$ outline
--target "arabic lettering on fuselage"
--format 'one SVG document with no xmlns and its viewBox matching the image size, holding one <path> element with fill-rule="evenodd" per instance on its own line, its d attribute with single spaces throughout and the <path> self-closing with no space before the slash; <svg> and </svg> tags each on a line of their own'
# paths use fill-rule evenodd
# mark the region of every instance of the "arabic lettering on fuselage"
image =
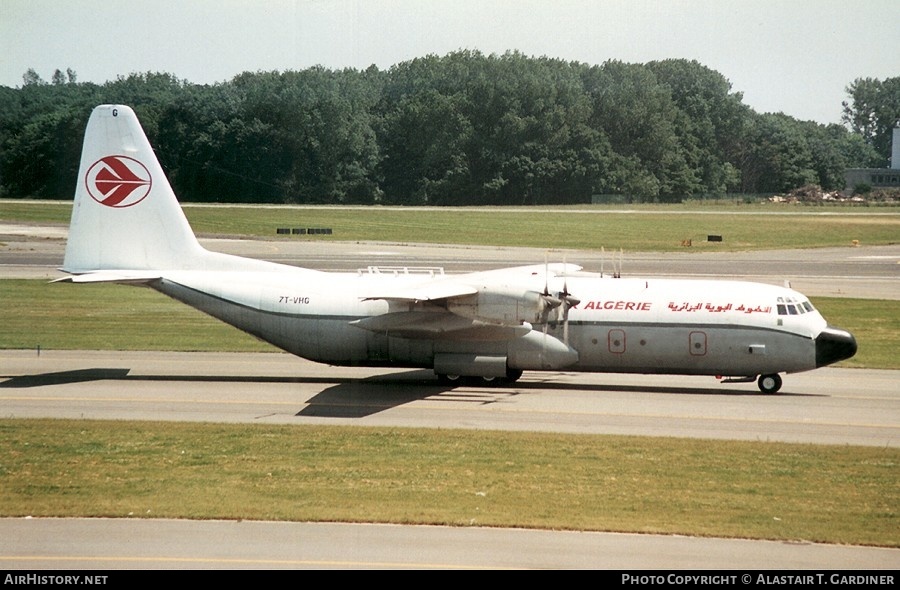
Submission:
<svg viewBox="0 0 900 590">
<path fill-rule="evenodd" d="M 677 312 L 698 312 L 721 313 L 733 311 L 740 313 L 771 313 L 772 306 L 751 305 L 727 303 L 726 305 L 700 302 L 685 302 L 681 303 L 669 302 L 668 307 L 670 311 Z"/>
<path fill-rule="evenodd" d="M 673 312 L 695 312 L 718 313 L 732 312 L 749 314 L 754 313 L 771 313 L 773 308 L 768 306 L 739 303 L 713 303 L 701 301 L 697 302 L 668 302 L 668 309 Z M 578 305 L 578 309 L 587 310 L 618 311 L 626 311 L 649 312 L 653 307 L 653 303 L 646 301 L 612 300 L 593 300 Z"/>
</svg>

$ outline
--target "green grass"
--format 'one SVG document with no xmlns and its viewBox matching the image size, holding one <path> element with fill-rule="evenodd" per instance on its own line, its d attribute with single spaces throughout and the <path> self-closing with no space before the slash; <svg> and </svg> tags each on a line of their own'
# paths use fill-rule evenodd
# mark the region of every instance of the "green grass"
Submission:
<svg viewBox="0 0 900 590">
<path fill-rule="evenodd" d="M 53 349 L 219 351 L 254 352 L 274 350 L 271 346 L 150 289 L 110 284 L 47 283 L 41 280 L 0 279 L 0 349 Z M 900 357 L 896 353 L 900 345 L 900 301 L 827 298 L 813 298 L 813 302 L 832 324 L 851 331 L 857 338 L 860 347 L 858 355 L 838 366 L 892 369 L 900 369 Z"/>
<path fill-rule="evenodd" d="M 335 237 L 343 240 L 382 241 L 579 249 L 622 248 L 631 251 L 666 251 L 683 250 L 682 241 L 690 239 L 694 250 L 718 251 L 831 246 L 848 246 L 855 239 L 864 244 L 883 244 L 900 239 L 900 216 L 839 217 L 804 215 L 736 215 L 732 213 L 707 215 L 674 214 L 669 212 L 632 214 L 613 212 L 572 213 L 564 211 L 440 210 L 392 210 L 368 209 L 363 216 L 356 210 L 318 209 L 262 214 L 254 212 L 241 219 L 224 209 L 189 209 L 188 215 L 198 231 L 218 233 L 250 233 L 254 235 L 273 235 L 275 227 L 332 227 Z M 708 234 L 723 235 L 723 242 L 706 242 Z"/>
<path fill-rule="evenodd" d="M 792 540 L 895 547 L 900 545 L 900 492 L 896 477 L 900 453 L 897 449 L 631 437 L 387 428 L 243 425 L 45 420 L 0 420 L 0 515 L 192 518 L 375 522 L 617 531 Z"/>
<path fill-rule="evenodd" d="M 192 351 L 239 351 L 246 352 L 275 351 L 273 347 L 183 304 L 170 299 L 148 288 L 109 284 L 49 283 L 43 280 L 23 279 L 0 279 L 0 349 L 31 349 L 35 348 L 67 350 L 157 350 Z"/>
<path fill-rule="evenodd" d="M 185 212 L 196 233 L 275 237 L 277 227 L 333 228 L 331 236 L 293 236 L 289 239 L 436 243 L 598 250 L 602 247 L 632 251 L 684 251 L 683 241 L 692 240 L 691 251 L 721 251 L 848 246 L 855 240 L 864 245 L 897 243 L 900 238 L 900 211 L 893 208 L 810 207 L 781 205 L 703 206 L 692 203 L 681 205 L 590 206 L 539 208 L 379 208 L 297 207 L 257 208 L 234 206 L 185 206 Z M 72 204 L 34 201 L 19 202 L 7 200 L 0 202 L 0 219 L 68 224 Z M 709 234 L 722 235 L 723 242 L 706 242 Z"/>
<path fill-rule="evenodd" d="M 854 357 L 838 364 L 841 367 L 890 369 L 900 369 L 900 357 L 897 353 L 900 348 L 900 300 L 876 300 L 841 298 L 813 297 L 812 302 L 827 320 L 833 325 L 851 332 L 857 340 L 860 349 Z"/>
<path fill-rule="evenodd" d="M 72 203 L 68 202 L 23 200 L 0 200 L 0 219 L 7 221 L 17 221 L 35 223 L 53 223 L 68 224 L 71 217 Z"/>
</svg>

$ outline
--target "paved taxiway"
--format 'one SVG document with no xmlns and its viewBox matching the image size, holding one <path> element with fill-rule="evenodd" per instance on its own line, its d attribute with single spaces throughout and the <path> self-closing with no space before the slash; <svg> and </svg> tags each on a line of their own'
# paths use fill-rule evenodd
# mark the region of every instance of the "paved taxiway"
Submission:
<svg viewBox="0 0 900 590">
<path fill-rule="evenodd" d="M 5 417 L 45 416 L 114 419 L 155 419 L 426 426 L 636 434 L 893 446 L 900 440 L 900 391 L 897 372 L 826 369 L 786 377 L 781 395 L 763 396 L 753 384 L 721 385 L 711 378 L 527 373 L 514 387 L 442 389 L 426 371 L 367 370 L 323 367 L 285 355 L 128 354 L 99 352 L 0 351 L 0 399 Z M 900 569 L 900 550 L 659 536 L 397 526 L 76 519 L 0 519 L 0 557 L 5 567 L 17 569 L 108 568 L 392 568 L 521 567 L 646 569 Z M 781 284 L 785 279 L 805 294 L 900 299 L 900 246 L 761 253 L 626 255 L 621 264 L 626 275 L 736 278 Z M 344 270 L 361 266 L 444 266 L 449 272 L 544 262 L 544 250 L 427 247 L 388 244 L 205 239 L 208 248 L 322 269 Z M 65 238 L 64 228 L 1 227 L 0 278 L 58 278 Z M 615 256 L 572 251 L 559 254 L 591 271 L 614 271 Z"/>
<path fill-rule="evenodd" d="M 900 245 L 744 252 L 619 253 L 575 250 L 546 251 L 541 249 L 360 242 L 312 241 L 290 239 L 252 240 L 208 237 L 199 241 L 212 250 L 323 270 L 354 270 L 372 265 L 382 267 L 418 266 L 443 268 L 448 272 L 483 270 L 515 265 L 542 264 L 546 258 L 582 265 L 585 270 L 607 274 L 620 271 L 624 276 L 750 280 L 782 285 L 788 280 L 792 287 L 810 296 L 828 296 L 891 299 L 900 299 Z M 0 223 L 0 278 L 58 278 L 66 275 L 56 270 L 62 264 L 67 228 L 59 226 L 37 226 L 25 224 Z"/>
<path fill-rule="evenodd" d="M 147 569 L 486 569 L 517 568 L 653 570 L 696 570 L 721 569 L 737 577 L 731 586 L 742 583 L 742 573 L 756 584 L 758 570 L 806 570 L 854 572 L 861 570 L 890 570 L 894 576 L 900 565 L 900 549 L 839 546 L 807 543 L 603 533 L 365 524 L 150 520 L 132 519 L 0 519 L 0 561 L 4 568 L 86 570 Z M 116 583 L 115 572 L 111 572 L 108 584 Z"/>
<path fill-rule="evenodd" d="M 859 370 L 828 368 L 788 376 L 779 395 L 762 395 L 754 384 L 721 384 L 711 377 L 526 372 L 514 385 L 487 388 L 460 386 L 452 388 L 439 384 L 431 371 L 330 367 L 279 353 L 256 354 L 72 351 L 0 351 L 0 399 L 5 417 L 43 417 L 120 420 L 157 420 L 385 426 L 410 426 L 684 437 L 892 447 L 900 446 L 900 394 L 896 371 Z"/>
</svg>

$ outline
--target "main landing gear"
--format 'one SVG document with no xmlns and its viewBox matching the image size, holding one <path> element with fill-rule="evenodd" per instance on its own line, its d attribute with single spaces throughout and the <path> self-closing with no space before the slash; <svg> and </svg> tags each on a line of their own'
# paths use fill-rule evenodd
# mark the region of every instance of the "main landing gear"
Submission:
<svg viewBox="0 0 900 590">
<path fill-rule="evenodd" d="M 490 377 L 468 376 L 441 374 L 437 375 L 439 382 L 444 385 L 462 385 L 487 387 L 509 385 L 518 380 L 522 375 L 522 370 L 516 370 L 508 369 L 505 377 Z"/>
</svg>

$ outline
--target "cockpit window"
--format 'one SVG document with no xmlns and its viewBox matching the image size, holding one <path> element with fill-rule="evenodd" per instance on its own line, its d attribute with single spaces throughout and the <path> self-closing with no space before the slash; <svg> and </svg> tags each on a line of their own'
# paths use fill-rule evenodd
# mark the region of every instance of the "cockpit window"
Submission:
<svg viewBox="0 0 900 590">
<path fill-rule="evenodd" d="M 777 309 L 778 315 L 796 315 L 808 313 L 815 311 L 815 309 L 809 301 L 790 296 L 777 297 Z"/>
</svg>

